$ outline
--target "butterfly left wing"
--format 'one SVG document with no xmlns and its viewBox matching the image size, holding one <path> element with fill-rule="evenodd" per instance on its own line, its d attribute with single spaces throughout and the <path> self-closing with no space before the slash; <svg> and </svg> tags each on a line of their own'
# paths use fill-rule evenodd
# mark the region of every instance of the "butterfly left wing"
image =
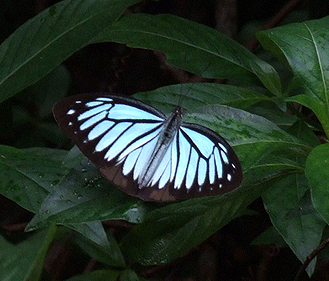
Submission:
<svg viewBox="0 0 329 281">
<path fill-rule="evenodd" d="M 140 197 L 146 200 L 150 200 L 139 193 L 141 190 L 138 186 L 137 180 L 153 151 L 163 124 L 165 116 L 162 112 L 137 100 L 118 96 L 99 93 L 94 93 L 90 94 L 82 94 L 69 97 L 57 103 L 53 110 L 54 115 L 57 122 L 64 131 L 76 144 L 79 148 L 97 167 L 104 176 L 113 183 L 129 194 Z M 157 189 L 152 187 L 148 187 L 148 189 Z"/>
</svg>

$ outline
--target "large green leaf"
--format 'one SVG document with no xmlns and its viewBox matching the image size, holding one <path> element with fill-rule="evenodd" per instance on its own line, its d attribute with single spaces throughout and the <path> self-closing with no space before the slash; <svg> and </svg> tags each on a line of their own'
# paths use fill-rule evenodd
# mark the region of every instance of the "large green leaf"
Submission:
<svg viewBox="0 0 329 281">
<path fill-rule="evenodd" d="M 111 184 L 104 178 L 100 174 L 96 169 L 89 161 L 85 159 L 79 164 L 72 168 L 68 174 L 60 179 L 53 192 L 46 197 L 41 206 L 37 212 L 35 217 L 29 223 L 27 230 L 33 230 L 37 228 L 43 227 L 53 222 L 61 224 L 66 224 L 101 220 L 120 219 L 135 223 L 137 223 L 143 220 L 146 212 L 151 208 L 152 210 L 152 204 L 144 204 L 141 200 L 127 195 Z"/>
<path fill-rule="evenodd" d="M 0 148 L 0 193 L 14 201 L 23 207 L 33 212 L 36 212 L 45 198 L 53 189 L 61 177 L 65 174 L 66 170 L 61 161 L 66 154 L 66 151 L 47 149 L 41 149 L 21 150 L 2 145 Z"/>
<path fill-rule="evenodd" d="M 315 208 L 321 215 L 328 225 L 329 223 L 329 180 L 329 143 L 317 146 L 310 154 L 307 160 L 306 165 L 305 173 L 310 185 L 311 189 L 312 200 Z"/>
<path fill-rule="evenodd" d="M 247 206 L 258 197 L 265 188 L 264 184 L 247 188 L 242 188 L 222 196 L 208 197 L 200 198 L 172 204 L 154 211 L 150 213 L 147 220 L 143 223 L 135 227 L 133 231 L 126 235 L 121 244 L 123 252 L 127 260 L 131 262 L 136 262 L 145 265 L 152 265 L 166 263 L 180 256 L 206 239 L 230 221 L 244 213 Z"/>
<path fill-rule="evenodd" d="M 94 36 L 117 20 L 127 7 L 140 1 L 137 0 L 100 0 L 96 1 L 90 0 L 67 0 L 56 4 L 45 10 L 27 22 L 15 31 L 8 39 L 4 41 L 0 47 L 0 102 L 6 99 L 35 82 L 47 74 L 59 64 L 72 54 L 87 44 Z"/>
<path fill-rule="evenodd" d="M 309 189 L 305 176 L 301 174 L 293 174 L 281 178 L 276 181 L 272 185 L 263 195 L 263 199 L 266 210 L 269 215 L 274 226 L 282 236 L 286 242 L 301 262 L 305 262 L 308 255 L 320 244 L 323 230 L 326 224 L 317 216 L 316 212 L 303 213 L 303 205 L 299 205 L 305 195 Z M 308 266 L 307 271 L 311 276 L 315 267 L 315 260 Z M 295 210 L 297 206 L 298 211 Z"/>
<path fill-rule="evenodd" d="M 329 62 L 328 58 L 329 54 L 329 32 L 328 28 L 329 22 L 329 16 L 321 19 L 287 25 L 269 30 L 259 32 L 257 36 L 263 47 L 275 54 L 284 63 L 289 65 L 295 76 L 298 86 L 304 90 L 304 94 L 295 96 L 288 99 L 290 101 L 294 101 L 310 108 L 316 114 L 322 125 L 328 137 L 329 135 Z"/>
<path fill-rule="evenodd" d="M 212 104 L 226 105 L 236 107 L 243 109 L 262 101 L 272 101 L 269 97 L 257 91 L 247 88 L 239 87 L 225 84 L 209 83 L 191 83 L 187 84 L 181 84 L 165 86 L 152 91 L 136 93 L 134 97 L 152 105 L 163 112 L 169 113 L 180 103 L 185 113 L 188 112 L 192 112 L 199 107 Z"/>
<path fill-rule="evenodd" d="M 53 240 L 57 228 L 53 226 L 46 231 L 41 231 L 33 235 L 24 241 L 17 244 L 13 244 L 5 240 L 6 239 L 0 235 L 0 272 L 1 280 L 12 280 L 19 281 L 23 280 L 38 281 L 40 278 L 43 268 L 44 260 L 50 244 Z"/>
<path fill-rule="evenodd" d="M 260 80 L 265 86 L 270 91 L 276 95 L 281 96 L 281 86 L 278 74 L 273 67 L 250 52 L 241 45 L 224 35 L 213 29 L 188 20 L 171 15 L 161 15 L 131 14 L 123 17 L 116 23 L 105 30 L 92 40 L 92 42 L 114 41 L 126 44 L 133 47 L 153 49 L 162 51 L 167 55 L 168 63 L 194 73 L 211 78 L 228 78 L 239 81 L 248 82 Z"/>
</svg>

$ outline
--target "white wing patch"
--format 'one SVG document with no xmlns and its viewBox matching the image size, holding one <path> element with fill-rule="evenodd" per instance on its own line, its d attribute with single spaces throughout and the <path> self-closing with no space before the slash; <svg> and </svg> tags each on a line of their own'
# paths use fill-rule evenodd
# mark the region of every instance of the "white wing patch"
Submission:
<svg viewBox="0 0 329 281">
<path fill-rule="evenodd" d="M 187 128 L 182 127 L 181 129 L 184 131 L 193 142 L 203 155 L 204 157 L 208 158 L 212 152 L 213 148 L 213 142 L 207 137 L 198 132 L 192 130 Z"/>
</svg>

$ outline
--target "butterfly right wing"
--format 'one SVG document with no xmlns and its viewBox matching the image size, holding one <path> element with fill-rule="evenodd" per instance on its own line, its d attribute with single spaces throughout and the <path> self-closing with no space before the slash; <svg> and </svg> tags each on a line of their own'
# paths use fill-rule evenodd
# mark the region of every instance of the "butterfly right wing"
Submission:
<svg viewBox="0 0 329 281">
<path fill-rule="evenodd" d="M 148 200 L 139 194 L 141 190 L 138 186 L 138 179 L 152 154 L 162 127 L 165 115 L 154 108 L 134 99 L 104 94 L 83 94 L 69 97 L 57 103 L 53 110 L 56 121 L 65 132 L 76 144 L 83 153 L 97 166 L 100 171 L 106 178 L 129 194 L 142 197 L 143 199 Z M 152 189 L 152 186 L 148 186 L 147 189 Z"/>
</svg>

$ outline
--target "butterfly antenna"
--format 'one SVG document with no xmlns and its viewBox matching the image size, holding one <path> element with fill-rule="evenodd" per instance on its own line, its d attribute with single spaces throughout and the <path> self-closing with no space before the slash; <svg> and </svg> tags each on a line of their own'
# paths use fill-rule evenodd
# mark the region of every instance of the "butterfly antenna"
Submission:
<svg viewBox="0 0 329 281">
<path fill-rule="evenodd" d="M 181 83 L 180 86 L 180 94 L 181 94 L 178 102 L 178 106 L 181 106 L 182 104 L 183 98 L 187 97 L 191 89 L 193 89 L 194 85 L 199 82 L 197 79 L 193 79 L 193 78 L 198 77 L 202 77 L 203 73 L 210 67 L 211 63 L 209 62 L 206 67 L 202 70 L 200 74 L 196 74 L 192 79 L 189 79 L 194 81 L 191 83 Z M 188 86 L 188 88 L 185 94 L 183 94 L 183 86 Z M 186 54 L 185 53 L 184 59 L 186 58 Z"/>
</svg>

